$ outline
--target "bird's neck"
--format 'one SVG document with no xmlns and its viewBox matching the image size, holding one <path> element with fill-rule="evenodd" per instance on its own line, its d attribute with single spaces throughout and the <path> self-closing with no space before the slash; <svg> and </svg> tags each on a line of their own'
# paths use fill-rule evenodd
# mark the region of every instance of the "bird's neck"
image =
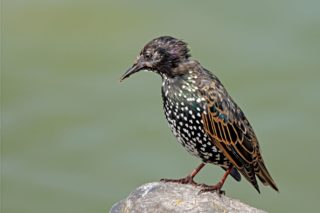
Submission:
<svg viewBox="0 0 320 213">
<path fill-rule="evenodd" d="M 198 73 L 201 69 L 201 67 L 200 63 L 194 60 L 186 60 L 186 61 L 179 63 L 179 65 L 172 70 L 171 73 L 175 76 L 189 75 L 193 73 L 194 75 L 197 71 Z"/>
<path fill-rule="evenodd" d="M 174 73 L 174 77 L 172 77 L 162 74 L 162 91 L 164 96 L 169 98 L 180 99 L 184 97 L 185 96 L 187 97 L 189 93 L 193 92 L 197 92 L 200 79 L 201 79 L 200 76 L 203 68 L 201 66 L 198 61 L 189 61 L 185 63 L 181 63 L 178 67 L 170 71 Z"/>
<path fill-rule="evenodd" d="M 190 76 L 194 76 L 200 73 L 202 69 L 202 68 L 199 62 L 194 60 L 185 60 L 181 62 L 176 67 L 172 68 L 169 70 L 160 71 L 159 73 L 164 81 L 177 78 L 184 78 Z"/>
</svg>

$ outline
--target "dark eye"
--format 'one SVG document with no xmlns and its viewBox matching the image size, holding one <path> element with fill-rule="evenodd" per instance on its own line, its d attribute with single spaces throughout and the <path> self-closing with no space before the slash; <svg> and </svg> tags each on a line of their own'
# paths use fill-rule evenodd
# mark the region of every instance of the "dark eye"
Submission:
<svg viewBox="0 0 320 213">
<path fill-rule="evenodd" d="M 146 59 L 149 59 L 153 56 L 149 53 L 146 53 L 145 56 Z"/>
</svg>

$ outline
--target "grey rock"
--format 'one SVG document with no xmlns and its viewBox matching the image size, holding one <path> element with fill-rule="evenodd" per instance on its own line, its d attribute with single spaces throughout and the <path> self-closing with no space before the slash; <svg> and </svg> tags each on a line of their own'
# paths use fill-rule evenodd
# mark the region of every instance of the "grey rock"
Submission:
<svg viewBox="0 0 320 213">
<path fill-rule="evenodd" d="M 125 199 L 120 201 L 112 206 L 109 213 L 143 213 L 150 212 L 154 213 L 171 212 L 182 212 L 186 213 L 205 212 L 207 213 L 234 212 L 265 213 L 265 211 L 257 209 L 241 202 L 223 195 L 219 195 L 211 192 L 199 193 L 200 189 L 191 185 L 171 183 L 155 182 L 145 184 L 139 187 L 134 191 Z"/>
</svg>

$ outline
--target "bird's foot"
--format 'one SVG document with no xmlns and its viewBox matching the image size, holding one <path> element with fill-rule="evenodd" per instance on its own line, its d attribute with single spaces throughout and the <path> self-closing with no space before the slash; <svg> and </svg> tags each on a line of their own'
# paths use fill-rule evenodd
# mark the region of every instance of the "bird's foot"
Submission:
<svg viewBox="0 0 320 213">
<path fill-rule="evenodd" d="M 195 186 L 200 185 L 196 183 L 190 175 L 187 176 L 187 177 L 179 179 L 162 179 L 159 181 L 166 182 L 178 183 L 183 184 L 190 184 Z"/>
<path fill-rule="evenodd" d="M 221 190 L 221 189 L 223 185 L 220 181 L 219 183 L 218 183 L 215 185 L 209 185 L 211 186 L 204 184 L 199 184 L 198 186 L 202 187 L 201 188 L 199 192 L 200 194 L 206 192 L 215 192 L 219 194 L 220 195 L 225 195 L 225 191 Z"/>
</svg>

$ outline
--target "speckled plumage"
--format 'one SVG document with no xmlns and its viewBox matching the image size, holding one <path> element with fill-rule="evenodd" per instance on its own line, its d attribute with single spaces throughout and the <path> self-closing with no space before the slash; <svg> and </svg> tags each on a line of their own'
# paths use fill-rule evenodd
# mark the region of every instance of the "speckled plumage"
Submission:
<svg viewBox="0 0 320 213">
<path fill-rule="evenodd" d="M 211 163 L 220 166 L 227 171 L 223 181 L 217 186 L 213 187 L 220 190 L 229 172 L 235 179 L 240 180 L 239 171 L 259 192 L 259 187 L 256 179 L 256 175 L 264 185 L 269 185 L 278 192 L 278 188 L 267 170 L 262 158 L 257 138 L 250 124 L 239 106 L 235 103 L 219 80 L 216 76 L 201 66 L 201 64 L 195 60 L 190 59 L 189 51 L 186 42 L 167 36 L 154 39 L 145 46 L 141 52 L 132 68 L 127 71 L 121 80 L 142 69 L 154 71 L 162 76 L 162 92 L 163 106 L 166 118 L 173 133 L 181 145 L 191 154 L 199 158 L 205 163 Z M 203 166 L 204 164 L 191 176 L 179 182 L 193 182 L 193 178 Z"/>
<path fill-rule="evenodd" d="M 162 90 L 163 106 L 166 118 L 173 133 L 177 139 L 186 149 L 191 154 L 200 158 L 207 163 L 213 163 L 219 165 L 229 166 L 229 162 L 219 150 L 213 145 L 209 136 L 205 131 L 202 118 L 202 115 L 207 113 L 206 110 L 206 99 L 200 95 L 200 88 L 192 82 L 198 79 L 196 71 L 191 71 L 196 68 L 197 63 L 193 61 L 187 64 L 183 64 L 183 68 L 189 68 L 189 72 L 179 78 L 168 78 L 164 77 L 163 82 Z"/>
</svg>

